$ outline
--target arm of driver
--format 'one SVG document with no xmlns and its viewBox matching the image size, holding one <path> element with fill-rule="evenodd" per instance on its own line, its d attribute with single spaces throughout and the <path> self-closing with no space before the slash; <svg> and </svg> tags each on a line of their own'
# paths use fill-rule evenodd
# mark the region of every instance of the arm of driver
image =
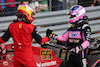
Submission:
<svg viewBox="0 0 100 67">
<path fill-rule="evenodd" d="M 63 42 L 68 40 L 69 36 L 69 31 L 66 32 L 62 35 L 58 35 L 57 40 L 62 41 Z"/>
</svg>

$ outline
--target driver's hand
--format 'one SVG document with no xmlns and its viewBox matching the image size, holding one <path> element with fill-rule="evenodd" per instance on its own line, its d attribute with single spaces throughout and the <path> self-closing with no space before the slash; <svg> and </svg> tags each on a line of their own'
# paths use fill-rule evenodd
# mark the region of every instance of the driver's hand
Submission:
<svg viewBox="0 0 100 67">
<path fill-rule="evenodd" d="M 82 51 L 82 46 L 76 46 L 76 47 L 71 49 L 70 52 L 73 52 L 77 54 L 81 51 Z"/>
<path fill-rule="evenodd" d="M 51 37 L 52 33 L 52 30 L 48 29 L 47 28 L 46 35 L 49 39 L 49 42 L 52 38 L 52 35 Z"/>
<path fill-rule="evenodd" d="M 48 37 L 52 34 L 52 30 L 48 29 L 47 28 L 46 35 Z"/>
<path fill-rule="evenodd" d="M 0 44 L 0 53 L 2 54 L 6 54 L 6 50 L 4 45 L 2 44 Z"/>
</svg>

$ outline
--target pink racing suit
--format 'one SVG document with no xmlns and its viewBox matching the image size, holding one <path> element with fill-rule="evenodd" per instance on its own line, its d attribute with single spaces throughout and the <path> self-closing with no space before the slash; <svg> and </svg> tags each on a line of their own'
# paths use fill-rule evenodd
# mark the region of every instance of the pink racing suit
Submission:
<svg viewBox="0 0 100 67">
<path fill-rule="evenodd" d="M 83 58 L 85 58 L 85 52 L 84 52 L 86 48 L 90 45 L 90 41 L 89 43 L 90 39 L 91 30 L 89 26 L 90 25 L 83 23 L 85 22 L 81 22 L 81 23 L 73 25 L 62 35 L 58 35 L 57 38 L 58 41 L 62 41 L 63 42 L 67 41 L 68 43 L 67 42 L 68 46 L 69 46 L 73 48 L 75 48 L 77 46 L 82 46 L 83 50 L 79 53 L 74 55 L 70 55 L 69 61 L 67 67 L 69 64 L 69 67 L 82 67 L 83 66 L 82 59 Z"/>
</svg>

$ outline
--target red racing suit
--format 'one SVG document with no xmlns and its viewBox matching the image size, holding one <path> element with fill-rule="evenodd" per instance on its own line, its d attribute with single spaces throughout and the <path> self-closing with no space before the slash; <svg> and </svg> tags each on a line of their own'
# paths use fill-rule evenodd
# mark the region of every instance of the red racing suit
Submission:
<svg viewBox="0 0 100 67">
<path fill-rule="evenodd" d="M 50 38 L 46 37 L 43 38 L 37 33 L 35 25 L 29 24 L 31 23 L 26 23 L 22 21 L 18 21 L 10 24 L 8 29 L 0 39 L 0 43 L 3 43 L 9 40 L 10 37 L 12 37 L 14 42 L 14 67 L 36 67 L 36 64 L 33 57 L 32 44 L 31 45 L 33 38 L 34 38 L 37 43 L 42 44 L 50 40 L 48 39 Z"/>
</svg>

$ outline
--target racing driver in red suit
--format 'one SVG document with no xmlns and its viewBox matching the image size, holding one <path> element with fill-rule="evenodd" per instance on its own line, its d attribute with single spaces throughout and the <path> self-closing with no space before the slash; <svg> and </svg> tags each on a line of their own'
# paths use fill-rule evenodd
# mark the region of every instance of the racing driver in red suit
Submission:
<svg viewBox="0 0 100 67">
<path fill-rule="evenodd" d="M 43 44 L 48 41 L 49 41 L 49 38 L 47 36 L 43 38 L 37 33 L 35 25 L 31 24 L 33 20 L 33 15 L 32 17 L 33 10 L 30 6 L 23 4 L 22 4 L 18 6 L 17 13 L 17 20 L 16 20 L 12 23 L 10 24 L 7 30 L 1 38 L 0 36 L 0 43 L 4 43 L 9 40 L 10 37 L 12 37 L 14 42 L 14 67 L 36 67 L 36 65 L 33 57 L 32 44 L 31 45 L 33 38 L 34 38 L 36 42 L 42 45 Z"/>
</svg>

